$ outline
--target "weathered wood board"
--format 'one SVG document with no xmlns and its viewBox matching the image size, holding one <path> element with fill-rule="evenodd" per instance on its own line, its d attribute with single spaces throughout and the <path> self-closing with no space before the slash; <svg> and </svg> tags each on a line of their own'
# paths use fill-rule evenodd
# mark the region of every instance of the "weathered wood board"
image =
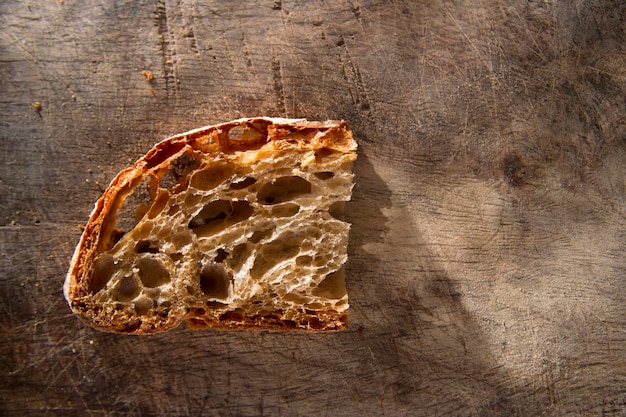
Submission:
<svg viewBox="0 0 626 417">
<path fill-rule="evenodd" d="M 375 416 L 626 415 L 626 3 L 608 0 L 588 1 L 284 1 L 8 1 L 0 3 L 0 250 L 0 414 L 4 416 L 41 415 L 86 416 Z M 356 188 L 347 212 L 352 228 L 347 269 L 351 306 L 349 331 L 330 334 L 194 331 L 183 328 L 145 338 L 105 334 L 86 327 L 70 313 L 60 291 L 71 254 L 94 203 L 113 176 L 164 137 L 199 126 L 255 115 L 349 120 L 360 144 Z"/>
</svg>

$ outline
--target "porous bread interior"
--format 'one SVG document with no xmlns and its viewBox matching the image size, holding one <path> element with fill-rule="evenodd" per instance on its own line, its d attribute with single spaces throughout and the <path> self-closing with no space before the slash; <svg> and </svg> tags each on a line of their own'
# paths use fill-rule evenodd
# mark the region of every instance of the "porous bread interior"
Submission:
<svg viewBox="0 0 626 417">
<path fill-rule="evenodd" d="M 208 153 L 197 147 L 187 147 L 161 168 L 139 178 L 118 197 L 117 208 L 105 221 L 125 230 L 123 235 L 110 224 L 103 224 L 102 229 L 111 231 L 109 236 L 100 236 L 104 246 L 94 258 L 88 283 L 89 305 L 98 307 L 93 320 L 106 330 L 146 333 L 172 327 L 185 318 L 191 328 L 217 327 L 302 328 L 313 330 L 333 330 L 345 327 L 345 315 L 348 305 L 343 266 L 347 259 L 348 224 L 342 220 L 343 203 L 349 200 L 353 183 L 351 168 L 356 153 L 314 149 L 301 138 L 293 143 L 265 141 L 255 149 L 228 152 Z M 229 130 L 233 138 L 246 137 L 251 126 L 244 123 Z M 209 139 L 204 145 L 213 146 Z"/>
</svg>

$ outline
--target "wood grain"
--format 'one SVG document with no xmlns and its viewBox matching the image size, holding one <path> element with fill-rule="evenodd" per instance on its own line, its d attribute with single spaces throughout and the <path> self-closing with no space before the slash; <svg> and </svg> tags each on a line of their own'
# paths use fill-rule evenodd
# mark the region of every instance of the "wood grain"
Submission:
<svg viewBox="0 0 626 417">
<path fill-rule="evenodd" d="M 12 1 L 0 3 L 0 149 L 4 162 L 0 169 L 0 406 L 1 415 L 128 416 L 357 416 L 626 415 L 626 50 L 626 5 L 610 0 L 564 2 L 532 1 L 290 1 L 208 2 L 175 0 L 96 2 Z M 191 331 L 184 328 L 149 337 L 115 336 L 87 328 L 71 315 L 60 291 L 71 254 L 95 200 L 114 175 L 166 136 L 204 125 L 255 115 L 349 120 L 360 144 L 356 185 L 347 216 L 352 225 L 348 271 L 350 330 L 340 333 L 316 335 L 294 333 Z M 152 82 L 141 71 L 153 72 Z"/>
</svg>

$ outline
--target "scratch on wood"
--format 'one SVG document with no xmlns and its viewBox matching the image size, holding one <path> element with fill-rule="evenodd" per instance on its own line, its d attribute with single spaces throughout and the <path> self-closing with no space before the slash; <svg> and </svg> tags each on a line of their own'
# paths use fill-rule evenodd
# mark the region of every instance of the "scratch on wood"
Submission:
<svg viewBox="0 0 626 417">
<path fill-rule="evenodd" d="M 29 51 L 21 45 L 20 44 L 17 40 L 14 44 L 17 47 L 21 50 L 32 59 L 33 62 L 36 63 L 38 62 L 37 58 Z"/>
<path fill-rule="evenodd" d="M 352 95 L 353 104 L 357 107 L 359 111 L 366 115 L 372 127 L 376 130 L 376 120 L 372 112 L 372 106 L 367 93 L 360 70 L 353 60 L 349 48 L 342 36 L 336 45 L 344 50 L 346 58 L 345 61 L 341 59 L 342 64 L 341 66 L 344 77 L 348 83 L 354 85 L 354 94 L 350 94 Z M 348 77 L 348 73 L 346 70 L 346 63 L 350 72 L 352 77 Z"/>
<path fill-rule="evenodd" d="M 281 63 L 279 59 L 275 58 L 272 61 L 271 66 L 272 74 L 274 89 L 277 99 L 277 103 L 278 111 L 282 112 L 282 115 L 287 116 L 286 101 L 284 90 L 284 86 L 282 78 Z"/>
<path fill-rule="evenodd" d="M 189 28 L 189 29 L 183 36 L 190 41 L 190 48 L 195 55 L 199 54 L 199 52 L 195 35 L 193 28 Z"/>
<path fill-rule="evenodd" d="M 446 15 L 452 21 L 474 52 L 478 60 L 482 63 L 489 74 L 489 78 L 491 83 L 492 103 L 493 119 L 497 122 L 499 118 L 496 91 L 496 83 L 494 69 L 486 54 L 482 53 L 466 32 L 462 27 L 457 19 L 447 10 Z"/>
<path fill-rule="evenodd" d="M 247 44 L 245 27 L 242 22 L 241 27 L 241 43 L 242 47 L 241 48 L 243 52 L 246 62 L 246 66 L 250 71 L 254 72 L 254 67 L 251 58 L 250 53 L 247 47 Z"/>
<path fill-rule="evenodd" d="M 176 55 L 175 42 L 169 27 L 166 4 L 164 0 L 158 0 L 155 13 L 155 24 L 158 30 L 162 63 L 162 67 L 164 75 L 166 90 L 169 96 L 170 91 L 174 91 L 178 90 L 177 80 L 175 68 L 176 66 Z"/>
<path fill-rule="evenodd" d="M 361 19 L 361 12 L 360 5 L 358 4 L 350 4 L 350 10 L 356 19 L 360 21 Z"/>
</svg>

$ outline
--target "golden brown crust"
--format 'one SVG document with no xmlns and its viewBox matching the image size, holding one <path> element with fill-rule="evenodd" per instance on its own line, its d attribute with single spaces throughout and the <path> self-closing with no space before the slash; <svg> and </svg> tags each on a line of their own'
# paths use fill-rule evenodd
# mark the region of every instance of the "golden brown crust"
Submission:
<svg viewBox="0 0 626 417">
<path fill-rule="evenodd" d="M 149 319 L 132 316 L 103 305 L 94 297 L 98 284 L 94 282 L 94 271 L 96 259 L 114 246 L 119 238 L 116 228 L 115 216 L 126 198 L 142 180 L 150 178 L 152 184 L 158 182 L 176 159 L 185 154 L 198 155 L 209 161 L 225 161 L 230 164 L 244 165 L 253 159 L 280 158 L 283 154 L 297 152 L 311 154 L 312 159 L 328 153 L 349 155 L 348 162 L 356 158 L 356 144 L 345 121 L 310 122 L 300 119 L 251 118 L 193 130 L 167 139 L 157 144 L 131 167 L 120 172 L 113 180 L 97 203 L 84 230 L 71 262 L 64 289 L 65 296 L 74 312 L 90 325 L 106 331 L 141 334 L 151 333 L 176 327 L 187 318 L 190 328 L 259 329 L 301 329 L 314 331 L 335 330 L 345 327 L 346 317 L 345 312 L 323 311 L 295 318 L 274 313 L 252 316 L 233 313 L 227 309 L 213 315 L 194 315 L 192 310 L 181 301 L 152 311 Z M 151 185 L 151 192 L 155 194 L 150 210 L 157 212 L 158 186 Z"/>
</svg>

